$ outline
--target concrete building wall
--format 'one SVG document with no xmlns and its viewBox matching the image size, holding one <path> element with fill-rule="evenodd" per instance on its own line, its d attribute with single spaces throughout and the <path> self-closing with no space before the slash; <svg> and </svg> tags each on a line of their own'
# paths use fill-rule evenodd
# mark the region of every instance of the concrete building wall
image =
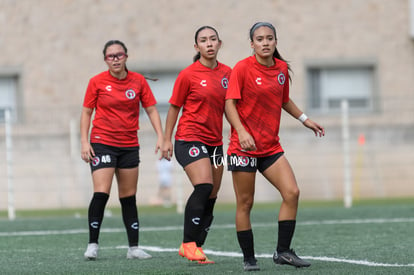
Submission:
<svg viewBox="0 0 414 275">
<path fill-rule="evenodd" d="M 290 63 L 294 72 L 290 97 L 313 119 L 326 127 L 327 136 L 320 140 L 296 121 L 285 114 L 282 119 L 281 142 L 294 169 L 304 199 L 337 199 L 343 196 L 343 147 L 341 135 L 341 114 L 312 113 L 309 109 L 308 67 L 315 64 L 336 65 L 369 63 L 375 67 L 375 109 L 370 112 L 350 114 L 350 154 L 354 197 L 392 197 L 413 195 L 414 139 L 414 41 L 410 34 L 409 0 L 332 1 L 328 0 L 226 0 L 222 1 L 164 0 L 143 1 L 67 0 L 58 1 L 46 0 L 0 0 L 0 77 L 12 75 L 18 77 L 17 98 L 18 122 L 13 125 L 13 180 L 16 208 L 74 207 L 87 205 L 92 191 L 89 170 L 81 161 L 76 148 L 77 133 L 69 130 L 78 122 L 84 94 L 89 78 L 107 68 L 103 61 L 102 50 L 106 40 L 121 39 L 128 47 L 128 67 L 141 72 L 171 71 L 178 72 L 192 62 L 195 29 L 203 25 L 211 25 L 217 28 L 224 43 L 218 59 L 231 67 L 251 53 L 247 30 L 257 21 L 270 21 L 276 26 L 278 33 L 278 49 Z M 142 161 L 138 196 L 140 203 L 147 204 L 157 189 L 156 157 L 153 153 L 153 134 L 147 120 L 143 114 L 140 133 Z M 5 141 L 5 129 L 0 127 L 0 210 L 7 207 L 7 175 Z M 279 196 L 259 174 L 257 180 L 257 200 L 280 200 Z M 174 192 L 182 182 L 184 198 L 192 189 L 180 167 L 176 163 L 173 176 Z M 234 201 L 230 174 L 225 172 L 220 201 Z M 172 91 L 153 91 L 167 98 Z M 110 203 L 117 204 L 115 189 Z M 362 135 L 366 139 L 364 144 L 357 142 Z"/>
</svg>

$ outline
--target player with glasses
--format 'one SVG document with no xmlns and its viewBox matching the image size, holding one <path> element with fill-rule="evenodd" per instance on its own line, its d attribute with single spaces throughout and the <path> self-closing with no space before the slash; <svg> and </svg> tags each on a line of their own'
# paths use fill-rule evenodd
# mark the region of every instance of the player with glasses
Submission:
<svg viewBox="0 0 414 275">
<path fill-rule="evenodd" d="M 142 259 L 151 258 L 151 256 L 138 247 L 139 235 L 139 224 L 136 200 L 139 158 L 139 145 L 137 133 L 139 126 L 139 106 L 142 105 L 146 112 L 158 137 L 155 147 L 155 154 L 160 149 L 163 138 L 160 116 L 156 108 L 156 101 L 150 88 L 143 75 L 134 72 L 128 71 L 126 67 L 127 56 L 127 49 L 122 41 L 112 40 L 106 43 L 103 51 L 104 59 L 109 69 L 91 78 L 85 94 L 80 124 L 81 140 L 81 158 L 91 166 L 93 185 L 93 196 L 90 203 L 88 212 L 89 232 L 89 242 L 84 257 L 90 260 L 96 260 L 98 252 L 98 240 L 106 204 L 108 200 L 114 175 L 116 176 L 123 220 L 126 230 L 129 246 L 127 253 L 127 259 L 137 258 Z M 89 137 L 89 130 L 93 112 L 95 112 L 92 129 Z"/>
</svg>

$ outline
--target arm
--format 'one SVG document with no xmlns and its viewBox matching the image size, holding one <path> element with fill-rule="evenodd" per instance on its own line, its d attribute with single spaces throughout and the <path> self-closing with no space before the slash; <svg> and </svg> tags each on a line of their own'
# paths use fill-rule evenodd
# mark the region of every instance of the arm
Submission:
<svg viewBox="0 0 414 275">
<path fill-rule="evenodd" d="M 305 116 L 305 121 L 303 121 L 303 125 L 312 130 L 315 134 L 315 136 L 317 136 L 321 137 L 325 135 L 325 131 L 324 128 L 315 122 L 311 120 Z M 296 105 L 290 98 L 289 101 L 285 103 L 283 103 L 282 108 L 292 116 L 297 119 L 303 114 L 304 114 Z"/>
<path fill-rule="evenodd" d="M 148 116 L 155 131 L 157 135 L 157 141 L 155 151 L 156 154 L 161 147 L 162 145 L 163 136 L 161 122 L 159 114 L 157 109 L 155 105 L 154 105 L 144 108 Z"/>
<path fill-rule="evenodd" d="M 225 103 L 225 113 L 226 117 L 229 122 L 237 132 L 242 150 L 251 151 L 257 150 L 256 149 L 255 142 L 253 138 L 246 130 L 242 124 L 236 107 L 237 100 L 235 99 L 227 99 Z"/>
<path fill-rule="evenodd" d="M 165 128 L 164 139 L 162 150 L 162 155 L 165 159 L 170 160 L 173 155 L 173 151 L 172 138 L 173 132 L 178 116 L 179 112 L 181 108 L 172 104 L 171 104 L 167 115 Z"/>
<path fill-rule="evenodd" d="M 88 137 L 93 109 L 89 108 L 83 107 L 81 114 L 80 124 L 81 146 L 81 157 L 85 162 L 89 163 L 91 159 L 95 156 L 95 154 L 91 145 L 90 145 Z"/>
</svg>

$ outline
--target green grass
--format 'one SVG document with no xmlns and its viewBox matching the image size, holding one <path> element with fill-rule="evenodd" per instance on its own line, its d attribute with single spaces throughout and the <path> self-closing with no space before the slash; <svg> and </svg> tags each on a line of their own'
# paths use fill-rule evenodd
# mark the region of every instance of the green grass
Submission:
<svg viewBox="0 0 414 275">
<path fill-rule="evenodd" d="M 154 258 L 147 260 L 126 260 L 126 238 L 119 209 L 111 209 L 112 216 L 105 217 L 100 238 L 99 258 L 95 261 L 84 261 L 83 254 L 88 240 L 86 216 L 87 209 L 17 211 L 17 219 L 13 221 L 7 220 L 7 214 L 3 212 L 0 221 L 0 274 L 238 274 L 242 273 L 242 261 L 234 227 L 234 204 L 225 204 L 216 206 L 214 223 L 204 248 L 209 257 L 217 261 L 215 265 L 201 266 L 179 257 L 176 251 L 182 239 L 183 215 L 175 213 L 174 209 L 165 209 L 161 207 L 139 207 L 141 228 L 140 243 Z M 351 209 L 345 209 L 340 202 L 301 202 L 296 230 L 292 246 L 298 254 L 313 263 L 310 268 L 298 269 L 288 266 L 275 266 L 270 258 L 275 248 L 276 241 L 278 204 L 256 204 L 252 213 L 253 230 L 255 235 L 255 248 L 261 270 L 252 274 L 414 274 L 414 217 L 414 199 L 380 200 L 357 201 Z M 218 257 L 217 252 L 234 253 Z"/>
</svg>

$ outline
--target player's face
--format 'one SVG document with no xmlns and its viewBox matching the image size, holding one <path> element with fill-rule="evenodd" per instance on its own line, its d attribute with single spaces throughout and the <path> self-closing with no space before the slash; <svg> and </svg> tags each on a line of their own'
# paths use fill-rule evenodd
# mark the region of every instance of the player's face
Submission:
<svg viewBox="0 0 414 275">
<path fill-rule="evenodd" d="M 125 64 L 128 56 L 126 54 L 122 46 L 118 44 L 115 44 L 110 46 L 106 49 L 105 60 L 105 61 L 108 66 L 109 70 L 113 73 L 118 74 L 125 70 Z"/>
<path fill-rule="evenodd" d="M 194 45 L 195 49 L 200 52 L 201 58 L 210 59 L 215 59 L 217 56 L 218 51 L 221 47 L 221 43 L 215 31 L 211 29 L 207 28 L 199 32 L 197 40 L 197 44 Z"/>
<path fill-rule="evenodd" d="M 253 40 L 251 43 L 251 47 L 255 50 L 253 51 L 260 57 L 264 59 L 271 58 L 276 48 L 277 42 L 276 38 L 273 31 L 269 27 L 263 26 L 254 31 Z"/>
</svg>

